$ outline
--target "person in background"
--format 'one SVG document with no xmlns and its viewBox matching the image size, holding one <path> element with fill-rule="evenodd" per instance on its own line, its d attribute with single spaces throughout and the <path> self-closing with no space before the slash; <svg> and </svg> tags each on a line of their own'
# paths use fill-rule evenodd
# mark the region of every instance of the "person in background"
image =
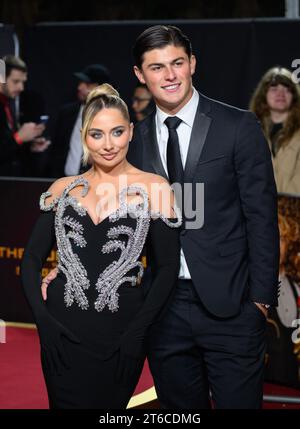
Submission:
<svg viewBox="0 0 300 429">
<path fill-rule="evenodd" d="M 138 83 L 135 88 L 134 93 L 132 99 L 132 109 L 134 113 L 136 122 L 140 121 L 144 119 L 155 109 L 155 105 L 151 94 L 148 89 L 146 85 L 141 83 Z"/>
<path fill-rule="evenodd" d="M 250 102 L 250 108 L 257 116 L 260 121 L 271 150 L 275 177 L 278 193 L 300 194 L 300 94 L 298 84 L 294 82 L 292 74 L 288 69 L 278 66 L 270 69 L 265 73 L 258 84 Z"/>
<path fill-rule="evenodd" d="M 92 64 L 85 67 L 82 71 L 73 73 L 78 81 L 77 90 L 77 102 L 67 104 L 62 107 L 59 113 L 53 138 L 52 149 L 50 156 L 49 169 L 49 176 L 54 177 L 69 176 L 78 174 L 79 172 L 83 172 L 85 168 L 82 164 L 82 149 L 80 133 L 82 113 L 85 102 L 90 91 L 100 84 L 110 82 L 110 75 L 108 69 L 104 66 L 100 64 Z"/>
<path fill-rule="evenodd" d="M 300 376 L 299 345 L 293 343 L 292 335 L 297 325 L 294 325 L 294 321 L 299 319 L 300 315 L 300 273 L 297 268 L 294 258 L 297 253 L 297 247 L 300 240 L 300 224 L 290 216 L 278 214 L 280 237 L 280 272 L 279 270 L 281 285 L 277 308 L 271 308 L 268 318 L 267 341 L 266 380 L 275 382 L 300 389 Z"/>
<path fill-rule="evenodd" d="M 22 176 L 24 169 L 22 165 L 23 152 L 29 149 L 25 146 L 30 145 L 29 150 L 32 152 L 42 152 L 48 148 L 50 142 L 41 136 L 45 128 L 44 124 L 40 124 L 33 122 L 29 122 L 25 123 L 20 126 L 15 116 L 12 103 L 21 93 L 24 89 L 24 85 L 27 79 L 27 67 L 23 60 L 12 55 L 8 55 L 3 58 L 6 66 L 6 79 L 5 83 L 0 83 L 0 175 L 5 176 Z"/>
</svg>

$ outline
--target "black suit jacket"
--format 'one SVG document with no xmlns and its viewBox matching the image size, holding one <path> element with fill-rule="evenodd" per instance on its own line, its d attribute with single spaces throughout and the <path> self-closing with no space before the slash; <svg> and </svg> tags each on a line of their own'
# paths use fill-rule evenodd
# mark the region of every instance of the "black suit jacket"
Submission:
<svg viewBox="0 0 300 429">
<path fill-rule="evenodd" d="M 54 177 L 60 177 L 65 176 L 64 168 L 69 150 L 70 144 L 71 135 L 80 109 L 80 102 L 73 103 L 69 104 L 62 107 L 59 113 L 54 134 L 52 141 L 52 148 L 50 156 L 50 168 L 49 166 L 50 175 Z"/>
<path fill-rule="evenodd" d="M 4 176 L 6 175 L 10 176 L 15 175 L 17 176 L 21 174 L 20 156 L 21 150 L 20 144 L 19 146 L 13 137 L 14 131 L 9 126 L 4 108 L 4 107 L 0 102 L 0 175 Z"/>
<path fill-rule="evenodd" d="M 278 283 L 279 239 L 277 216 L 277 196 L 270 151 L 257 120 L 253 114 L 210 99 L 201 94 L 191 136 L 185 168 L 185 183 L 192 183 L 192 192 L 188 197 L 195 207 L 196 195 L 196 183 L 204 183 L 204 225 L 197 229 L 188 229 L 187 225 L 181 232 L 181 244 L 194 285 L 201 300 L 209 311 L 219 317 L 228 317 L 236 315 L 240 310 L 241 303 L 246 297 L 254 301 L 277 306 Z M 155 125 L 155 112 L 136 126 L 134 138 L 130 145 L 128 160 L 140 169 L 167 177 L 159 153 Z"/>
</svg>

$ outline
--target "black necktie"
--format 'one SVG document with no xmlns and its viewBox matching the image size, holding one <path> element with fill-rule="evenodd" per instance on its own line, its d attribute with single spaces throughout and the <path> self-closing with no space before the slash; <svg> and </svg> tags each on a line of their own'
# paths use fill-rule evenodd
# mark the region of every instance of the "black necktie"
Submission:
<svg viewBox="0 0 300 429">
<path fill-rule="evenodd" d="M 183 185 L 184 177 L 184 172 L 181 157 L 178 137 L 176 129 L 182 121 L 182 120 L 175 116 L 173 117 L 168 117 L 164 122 L 168 128 L 169 134 L 167 146 L 167 165 L 169 180 L 171 184 L 175 183 L 179 183 Z"/>
</svg>

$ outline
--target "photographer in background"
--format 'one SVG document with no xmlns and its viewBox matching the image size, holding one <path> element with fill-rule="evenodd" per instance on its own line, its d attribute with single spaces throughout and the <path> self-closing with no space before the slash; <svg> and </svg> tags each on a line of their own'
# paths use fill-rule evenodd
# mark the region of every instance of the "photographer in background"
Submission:
<svg viewBox="0 0 300 429">
<path fill-rule="evenodd" d="M 13 102 L 21 93 L 24 89 L 24 85 L 27 79 L 27 68 L 25 63 L 20 58 L 10 55 L 3 57 L 6 67 L 6 83 L 0 83 L 0 175 L 5 176 L 23 176 L 23 169 L 22 160 L 24 152 L 29 149 L 32 152 L 43 152 L 49 146 L 50 142 L 45 139 L 41 136 L 45 128 L 43 123 L 26 122 L 20 127 L 15 116 L 13 106 Z"/>
</svg>

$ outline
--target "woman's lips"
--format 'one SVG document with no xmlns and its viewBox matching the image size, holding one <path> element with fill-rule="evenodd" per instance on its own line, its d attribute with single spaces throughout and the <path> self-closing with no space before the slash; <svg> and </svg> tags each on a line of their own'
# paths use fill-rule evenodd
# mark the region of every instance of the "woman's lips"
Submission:
<svg viewBox="0 0 300 429">
<path fill-rule="evenodd" d="M 106 160 L 111 160 L 115 158 L 117 154 L 118 153 L 115 153 L 111 154 L 102 154 L 101 156 Z"/>
</svg>

